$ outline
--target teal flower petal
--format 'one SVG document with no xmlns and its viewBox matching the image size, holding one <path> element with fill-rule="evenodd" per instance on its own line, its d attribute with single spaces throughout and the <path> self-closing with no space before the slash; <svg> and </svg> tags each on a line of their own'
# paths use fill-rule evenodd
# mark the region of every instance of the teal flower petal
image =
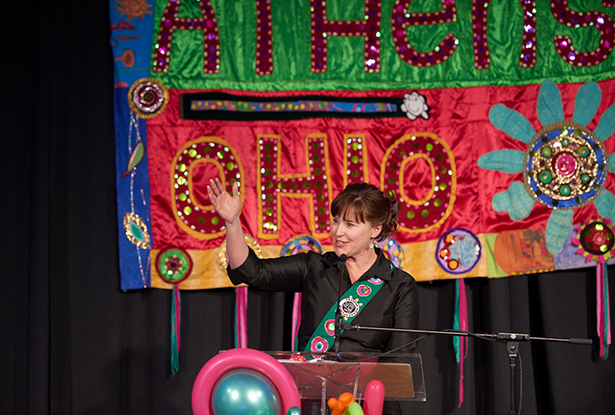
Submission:
<svg viewBox="0 0 615 415">
<path fill-rule="evenodd" d="M 598 125 L 594 132 L 603 142 L 607 140 L 615 131 L 615 104 L 609 107 L 602 115 Z"/>
<path fill-rule="evenodd" d="M 609 218 L 613 221 L 615 221 L 615 195 L 608 190 L 604 188 L 601 193 L 598 195 L 594 201 L 594 204 L 600 216 Z"/>
<path fill-rule="evenodd" d="M 590 82 L 583 85 L 579 90 L 576 96 L 573 121 L 586 127 L 591 121 L 597 112 L 601 99 L 601 88 L 594 82 Z"/>
<path fill-rule="evenodd" d="M 480 167 L 484 169 L 499 171 L 510 174 L 522 172 L 523 167 L 523 163 L 525 155 L 525 152 L 514 150 L 498 150 L 482 155 L 477 162 Z"/>
<path fill-rule="evenodd" d="M 615 173 L 615 153 L 613 154 L 611 154 L 608 159 L 608 170 L 613 173 Z"/>
<path fill-rule="evenodd" d="M 499 104 L 494 105 L 489 112 L 489 117 L 492 124 L 497 128 L 512 137 L 524 143 L 528 144 L 536 133 L 529 121 L 522 115 L 516 111 Z"/>
<path fill-rule="evenodd" d="M 537 115 L 539 120 L 544 127 L 550 124 L 564 120 L 563 107 L 562 108 L 561 94 L 557 86 L 553 81 L 546 79 L 541 85 L 537 102 Z"/>
<path fill-rule="evenodd" d="M 530 213 L 535 203 L 534 199 L 530 196 L 521 182 L 512 182 L 508 190 L 495 195 L 492 202 L 493 209 L 498 212 L 507 212 L 513 221 L 520 221 L 526 218 Z"/>
<path fill-rule="evenodd" d="M 559 209 L 557 210 L 553 210 L 548 221 L 546 229 L 546 245 L 549 252 L 554 255 L 559 253 L 562 249 L 563 245 L 570 233 L 572 228 L 572 223 L 574 211 L 573 209 Z"/>
</svg>

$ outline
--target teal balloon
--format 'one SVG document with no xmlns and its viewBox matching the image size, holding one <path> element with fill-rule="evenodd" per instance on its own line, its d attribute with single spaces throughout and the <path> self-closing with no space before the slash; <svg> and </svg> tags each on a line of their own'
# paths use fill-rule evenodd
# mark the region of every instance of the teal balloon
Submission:
<svg viewBox="0 0 615 415">
<path fill-rule="evenodd" d="M 301 411 L 299 407 L 294 406 L 290 408 L 289 409 L 286 415 L 301 415 Z"/>
<path fill-rule="evenodd" d="M 236 369 L 227 372 L 219 378 L 214 387 L 212 393 L 212 408 L 214 415 L 281 415 L 281 399 L 277 389 L 269 379 L 259 372 L 249 369 Z"/>
</svg>

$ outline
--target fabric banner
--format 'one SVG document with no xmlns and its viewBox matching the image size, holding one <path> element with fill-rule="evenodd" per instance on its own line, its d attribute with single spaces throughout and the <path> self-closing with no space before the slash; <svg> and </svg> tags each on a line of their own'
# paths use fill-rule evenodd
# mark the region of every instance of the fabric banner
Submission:
<svg viewBox="0 0 615 415">
<path fill-rule="evenodd" d="M 204 289 L 232 286 L 225 273 L 224 224 L 209 202 L 205 186 L 211 177 L 219 177 L 228 188 L 238 180 L 243 203 L 242 222 L 248 243 L 261 257 L 275 257 L 308 250 L 331 250 L 329 204 L 348 183 L 366 180 L 397 196 L 400 231 L 380 244 L 387 257 L 420 281 L 472 277 L 497 277 L 613 263 L 615 204 L 615 138 L 615 64 L 613 56 L 615 1 L 521 1 L 517 2 L 465 1 L 294 1 L 256 0 L 252 2 L 164 0 L 149 4 L 144 0 L 112 0 L 110 5 L 115 71 L 115 116 L 118 219 L 122 289 L 157 288 Z M 160 258 L 160 253 L 173 247 L 183 255 Z"/>
</svg>

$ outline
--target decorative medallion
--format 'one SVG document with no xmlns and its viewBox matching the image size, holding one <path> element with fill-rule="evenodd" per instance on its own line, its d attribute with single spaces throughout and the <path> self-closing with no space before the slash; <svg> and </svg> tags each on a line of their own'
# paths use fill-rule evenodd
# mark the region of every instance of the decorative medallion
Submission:
<svg viewBox="0 0 615 415">
<path fill-rule="evenodd" d="M 576 237 L 572 238 L 572 244 L 578 247 L 576 254 L 585 256 L 585 262 L 595 261 L 599 263 L 603 263 L 615 256 L 615 250 L 613 249 L 615 244 L 615 237 L 611 220 L 607 218 L 601 218 L 580 226 L 574 226 L 577 233 Z"/>
<path fill-rule="evenodd" d="M 379 285 L 383 283 L 383 281 L 382 279 L 378 277 L 374 277 L 369 279 L 370 282 L 376 285 Z"/>
<path fill-rule="evenodd" d="M 355 316 L 359 313 L 361 304 L 350 296 L 342 299 L 339 304 L 340 312 L 344 318 L 350 318 Z"/>
<path fill-rule="evenodd" d="M 244 234 L 244 238 L 247 244 L 255 253 L 258 258 L 263 258 L 262 251 L 260 244 L 250 235 Z M 225 273 L 228 265 L 226 253 L 226 239 L 222 244 L 219 249 L 218 258 L 218 262 L 220 269 Z"/>
<path fill-rule="evenodd" d="M 156 257 L 156 268 L 161 278 L 166 282 L 172 284 L 178 284 L 188 278 L 192 270 L 193 262 L 189 254 L 184 249 L 177 247 L 169 247 L 159 252 Z"/>
<path fill-rule="evenodd" d="M 364 297 L 369 296 L 372 290 L 371 289 L 369 286 L 362 284 L 357 288 L 357 294 L 362 297 Z"/>
<path fill-rule="evenodd" d="M 384 254 L 397 268 L 401 268 L 405 261 L 405 255 L 402 247 L 400 243 L 394 239 L 390 237 L 382 241 L 378 242 L 378 247 L 382 250 Z"/>
<path fill-rule="evenodd" d="M 321 337 L 316 337 L 312 340 L 311 345 L 311 351 L 314 352 L 325 352 L 328 348 L 328 344 L 327 340 Z"/>
<path fill-rule="evenodd" d="M 311 251 L 319 253 L 322 253 L 322 247 L 319 241 L 315 238 L 310 235 L 306 234 L 302 234 L 291 238 L 286 242 L 282 248 L 281 252 L 281 256 L 285 257 L 293 255 L 299 253 L 303 253 Z"/>
<path fill-rule="evenodd" d="M 324 326 L 325 330 L 328 335 L 333 336 L 335 333 L 335 321 L 334 319 L 330 319 L 326 321 Z"/>
<path fill-rule="evenodd" d="M 481 244 L 477 237 L 470 231 L 462 228 L 454 228 L 445 233 L 440 237 L 436 247 L 436 260 L 441 267 L 447 272 L 453 274 L 459 274 L 466 273 L 473 269 L 479 262 L 481 255 Z"/>
<path fill-rule="evenodd" d="M 529 143 L 524 162 L 524 182 L 526 189 L 530 195 L 549 208 L 571 209 L 586 205 L 596 198 L 605 183 L 608 171 L 604 145 L 593 132 L 574 122 L 567 121 L 549 125 L 538 132 Z"/>
<path fill-rule="evenodd" d="M 127 238 L 135 245 L 140 248 L 145 249 L 149 248 L 150 242 L 150 237 L 145 222 L 136 214 L 131 212 L 127 212 L 124 216 L 123 223 L 124 228 Z"/>
<path fill-rule="evenodd" d="M 164 111 L 169 100 L 169 96 L 167 88 L 157 80 L 149 78 L 143 78 L 136 81 L 129 90 L 128 95 L 128 102 L 131 109 L 138 117 L 148 119 L 159 115 Z"/>
</svg>

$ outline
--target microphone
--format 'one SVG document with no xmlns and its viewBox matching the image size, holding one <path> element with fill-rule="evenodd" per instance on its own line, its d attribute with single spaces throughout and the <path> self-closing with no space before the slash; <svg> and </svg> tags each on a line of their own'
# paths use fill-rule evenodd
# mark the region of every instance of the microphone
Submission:
<svg viewBox="0 0 615 415">
<path fill-rule="evenodd" d="M 340 341 L 340 331 L 342 323 L 342 318 L 340 308 L 340 301 L 342 294 L 342 284 L 347 256 L 345 253 L 340 256 L 340 260 L 342 264 L 340 271 L 339 285 L 337 302 L 335 314 L 335 319 L 334 350 L 336 354 L 339 353 Z"/>
</svg>

